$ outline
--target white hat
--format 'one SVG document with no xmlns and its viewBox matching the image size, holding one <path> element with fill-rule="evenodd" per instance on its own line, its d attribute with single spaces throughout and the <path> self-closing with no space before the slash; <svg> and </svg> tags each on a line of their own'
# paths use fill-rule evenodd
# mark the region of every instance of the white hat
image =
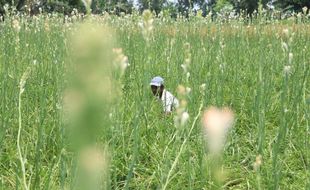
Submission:
<svg viewBox="0 0 310 190">
<path fill-rule="evenodd" d="M 150 86 L 151 84 L 151 86 L 155 86 L 159 87 L 164 84 L 164 79 L 162 77 L 158 76 L 157 76 L 155 77 L 151 80 Z"/>
</svg>

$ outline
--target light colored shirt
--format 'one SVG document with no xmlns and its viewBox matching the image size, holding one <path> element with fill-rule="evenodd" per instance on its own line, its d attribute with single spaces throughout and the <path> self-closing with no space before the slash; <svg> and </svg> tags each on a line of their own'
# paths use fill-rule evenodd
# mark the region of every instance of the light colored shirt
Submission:
<svg viewBox="0 0 310 190">
<path fill-rule="evenodd" d="M 178 107 L 179 106 L 179 102 L 177 98 L 173 96 L 170 92 L 164 89 L 163 92 L 161 99 L 163 106 L 164 112 L 167 113 L 168 113 L 172 111 Z"/>
</svg>

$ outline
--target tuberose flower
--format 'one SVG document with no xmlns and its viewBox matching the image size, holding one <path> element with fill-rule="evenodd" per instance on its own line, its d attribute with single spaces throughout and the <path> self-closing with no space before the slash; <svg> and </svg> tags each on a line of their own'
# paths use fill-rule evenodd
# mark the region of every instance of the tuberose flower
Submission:
<svg viewBox="0 0 310 190">
<path fill-rule="evenodd" d="M 205 111 L 202 118 L 202 122 L 204 135 L 207 142 L 208 148 L 211 153 L 215 154 L 219 153 L 222 149 L 226 139 L 226 135 L 229 129 L 232 128 L 234 121 L 234 115 L 232 111 L 228 108 L 226 107 L 222 109 L 214 107 L 211 107 L 206 110 Z"/>
</svg>

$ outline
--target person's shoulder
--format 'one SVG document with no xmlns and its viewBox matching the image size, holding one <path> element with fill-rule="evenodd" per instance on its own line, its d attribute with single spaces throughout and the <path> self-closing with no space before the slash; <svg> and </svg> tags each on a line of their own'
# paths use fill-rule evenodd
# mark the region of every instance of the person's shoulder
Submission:
<svg viewBox="0 0 310 190">
<path fill-rule="evenodd" d="M 167 90 L 165 90 L 165 92 L 166 96 L 170 96 L 168 97 L 173 96 L 172 93 Z"/>
<path fill-rule="evenodd" d="M 170 99 L 177 100 L 177 98 L 170 92 L 166 90 L 166 97 Z"/>
<path fill-rule="evenodd" d="M 177 108 L 179 105 L 179 101 L 173 94 L 168 91 L 166 91 L 166 98 L 170 103 L 174 105 L 174 108 Z"/>
</svg>

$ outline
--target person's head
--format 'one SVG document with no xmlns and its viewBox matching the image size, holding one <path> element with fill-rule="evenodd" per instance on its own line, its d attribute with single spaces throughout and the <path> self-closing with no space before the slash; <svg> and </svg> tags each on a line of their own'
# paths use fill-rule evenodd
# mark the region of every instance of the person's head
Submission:
<svg viewBox="0 0 310 190">
<path fill-rule="evenodd" d="M 160 98 L 162 94 L 164 89 L 164 79 L 162 77 L 158 76 L 156 77 L 155 77 L 152 79 L 150 84 L 152 92 L 154 96 L 159 96 Z"/>
</svg>

